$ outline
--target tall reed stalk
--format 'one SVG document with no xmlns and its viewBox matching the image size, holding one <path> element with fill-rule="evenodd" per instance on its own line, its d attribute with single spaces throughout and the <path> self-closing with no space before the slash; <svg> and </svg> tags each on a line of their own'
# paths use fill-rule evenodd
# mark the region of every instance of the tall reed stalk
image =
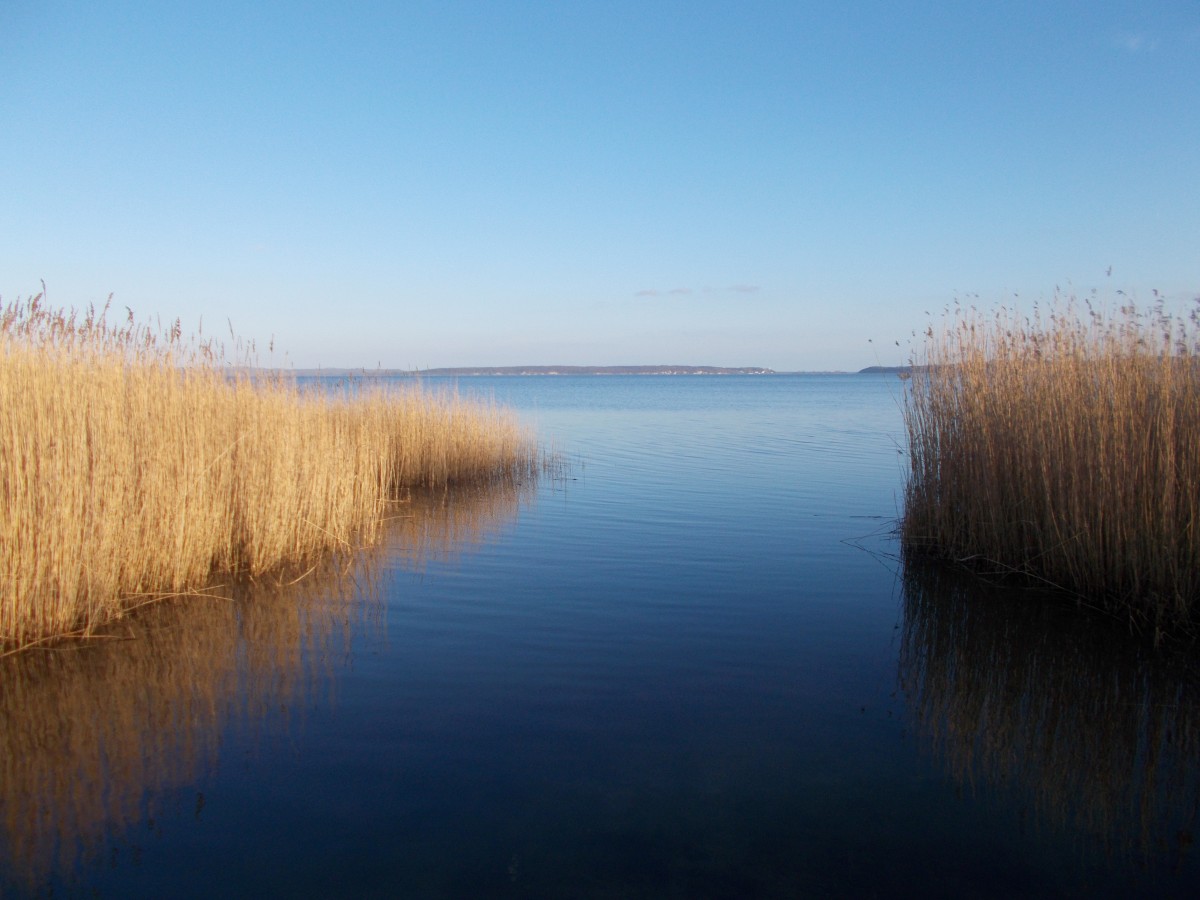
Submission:
<svg viewBox="0 0 1200 900">
<path fill-rule="evenodd" d="M 364 390 L 351 397 L 300 391 L 291 379 L 257 375 L 245 365 L 231 365 L 212 340 L 184 340 L 178 323 L 159 333 L 129 321 L 110 325 L 103 310 L 80 313 L 47 308 L 41 296 L 0 307 L 0 653 L 56 635 L 85 634 L 132 606 L 166 594 L 197 590 L 222 573 L 256 575 L 280 565 L 375 540 L 386 505 L 414 486 L 440 486 L 530 473 L 536 466 L 537 447 L 513 417 L 491 406 L 416 390 Z"/>
<path fill-rule="evenodd" d="M 1050 311 L 1023 318 L 1003 308 L 989 319 L 975 310 L 959 310 L 941 333 L 929 328 L 925 352 L 907 385 L 904 410 L 911 456 L 901 535 L 907 551 L 947 558 L 997 573 L 1015 574 L 1073 592 L 1080 599 L 1155 630 L 1196 624 L 1200 594 L 1200 341 L 1200 302 L 1187 318 L 1166 313 L 1161 303 L 1144 312 L 1129 304 L 1108 312 L 1072 298 L 1056 297 Z"/>
</svg>

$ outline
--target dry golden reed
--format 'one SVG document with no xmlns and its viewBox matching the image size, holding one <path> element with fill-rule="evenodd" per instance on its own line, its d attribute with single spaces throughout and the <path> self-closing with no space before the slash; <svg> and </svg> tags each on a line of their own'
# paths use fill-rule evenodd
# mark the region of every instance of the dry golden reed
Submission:
<svg viewBox="0 0 1200 900">
<path fill-rule="evenodd" d="M 1161 301 L 1145 312 L 1130 304 L 1109 311 L 1057 294 L 1049 310 L 1023 318 L 1003 308 L 989 319 L 975 310 L 958 310 L 941 333 L 928 329 L 926 351 L 908 384 L 904 407 L 911 457 L 901 532 L 907 551 L 948 558 L 996 573 L 1015 574 L 1073 592 L 1081 601 L 1126 617 L 1157 635 L 1164 629 L 1195 624 L 1200 588 L 1200 342 L 1200 302 L 1187 318 L 1165 312 Z"/>
<path fill-rule="evenodd" d="M 158 332 L 129 320 L 118 326 L 107 322 L 104 310 L 80 313 L 46 308 L 41 295 L 0 309 L 0 653 L 57 635 L 86 635 L 132 606 L 169 594 L 198 590 L 223 571 L 254 576 L 285 563 L 375 541 L 386 506 L 412 487 L 434 487 L 529 474 L 536 468 L 537 446 L 512 416 L 492 406 L 415 389 L 367 389 L 342 395 L 301 391 L 292 380 L 227 362 L 222 348 L 211 340 L 184 340 L 178 323 Z"/>
</svg>

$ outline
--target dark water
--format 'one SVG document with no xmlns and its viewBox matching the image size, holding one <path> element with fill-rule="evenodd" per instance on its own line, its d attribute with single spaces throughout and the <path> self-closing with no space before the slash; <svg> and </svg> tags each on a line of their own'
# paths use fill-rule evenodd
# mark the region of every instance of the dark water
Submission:
<svg viewBox="0 0 1200 900">
<path fill-rule="evenodd" d="M 884 376 L 461 379 L 456 386 L 516 407 L 568 461 L 566 472 L 526 485 L 414 499 L 399 509 L 386 545 L 355 559 L 336 561 L 293 586 L 226 586 L 221 597 L 154 609 L 118 632 L 131 640 L 5 661 L 0 706 L 0 885 L 5 895 L 466 897 L 1191 896 L 1200 883 L 1193 838 L 1199 799 L 1200 699 L 1189 667 L 1152 660 L 1121 632 L 1027 596 L 900 564 L 889 528 L 899 512 L 903 467 L 899 380 Z"/>
</svg>

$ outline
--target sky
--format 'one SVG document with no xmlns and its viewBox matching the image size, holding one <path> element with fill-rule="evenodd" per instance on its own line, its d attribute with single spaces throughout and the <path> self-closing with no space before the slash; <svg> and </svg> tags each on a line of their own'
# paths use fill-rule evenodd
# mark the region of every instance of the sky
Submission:
<svg viewBox="0 0 1200 900">
<path fill-rule="evenodd" d="M 819 371 L 906 363 L 918 334 L 953 301 L 1025 307 L 1060 292 L 1185 303 L 1200 295 L 1200 2 L 1171 2 L 657 2 L 203 2 L 0 0 L 0 300 L 10 302 L 42 291 L 60 308 L 112 302 L 115 312 L 255 341 L 262 364 L 410 369 L 444 366 L 690 364 Z"/>
</svg>

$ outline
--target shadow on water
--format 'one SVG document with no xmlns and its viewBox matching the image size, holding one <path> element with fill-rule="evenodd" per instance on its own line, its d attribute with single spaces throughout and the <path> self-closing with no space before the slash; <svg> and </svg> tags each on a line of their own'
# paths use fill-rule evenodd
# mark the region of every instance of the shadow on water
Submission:
<svg viewBox="0 0 1200 900">
<path fill-rule="evenodd" d="M 382 635 L 383 615 L 379 586 L 386 565 L 415 569 L 485 542 L 515 516 L 532 495 L 527 485 L 506 484 L 414 496 L 391 509 L 386 539 L 371 549 L 324 561 L 307 572 L 282 573 L 275 580 L 223 585 L 205 596 L 148 606 L 120 621 L 101 639 L 0 659 L 0 881 L 23 892 L 105 857 L 134 826 L 154 827 L 155 816 L 170 795 L 190 788 L 218 763 L 223 743 L 235 723 L 255 747 L 267 732 L 299 728 L 305 702 L 334 689 L 338 672 L 356 634 Z M 204 794 L 193 791 L 185 800 L 201 815 Z"/>
<path fill-rule="evenodd" d="M 1053 599 L 991 586 L 944 568 L 910 564 L 905 567 L 903 637 L 899 659 L 899 681 L 916 728 L 955 781 L 966 791 L 1002 793 L 1015 797 L 1035 828 L 1050 828 L 1078 836 L 1082 850 L 1133 863 L 1136 867 L 1176 871 L 1195 866 L 1193 843 L 1200 804 L 1200 679 L 1193 661 L 1151 653 L 1122 630 Z"/>
</svg>

